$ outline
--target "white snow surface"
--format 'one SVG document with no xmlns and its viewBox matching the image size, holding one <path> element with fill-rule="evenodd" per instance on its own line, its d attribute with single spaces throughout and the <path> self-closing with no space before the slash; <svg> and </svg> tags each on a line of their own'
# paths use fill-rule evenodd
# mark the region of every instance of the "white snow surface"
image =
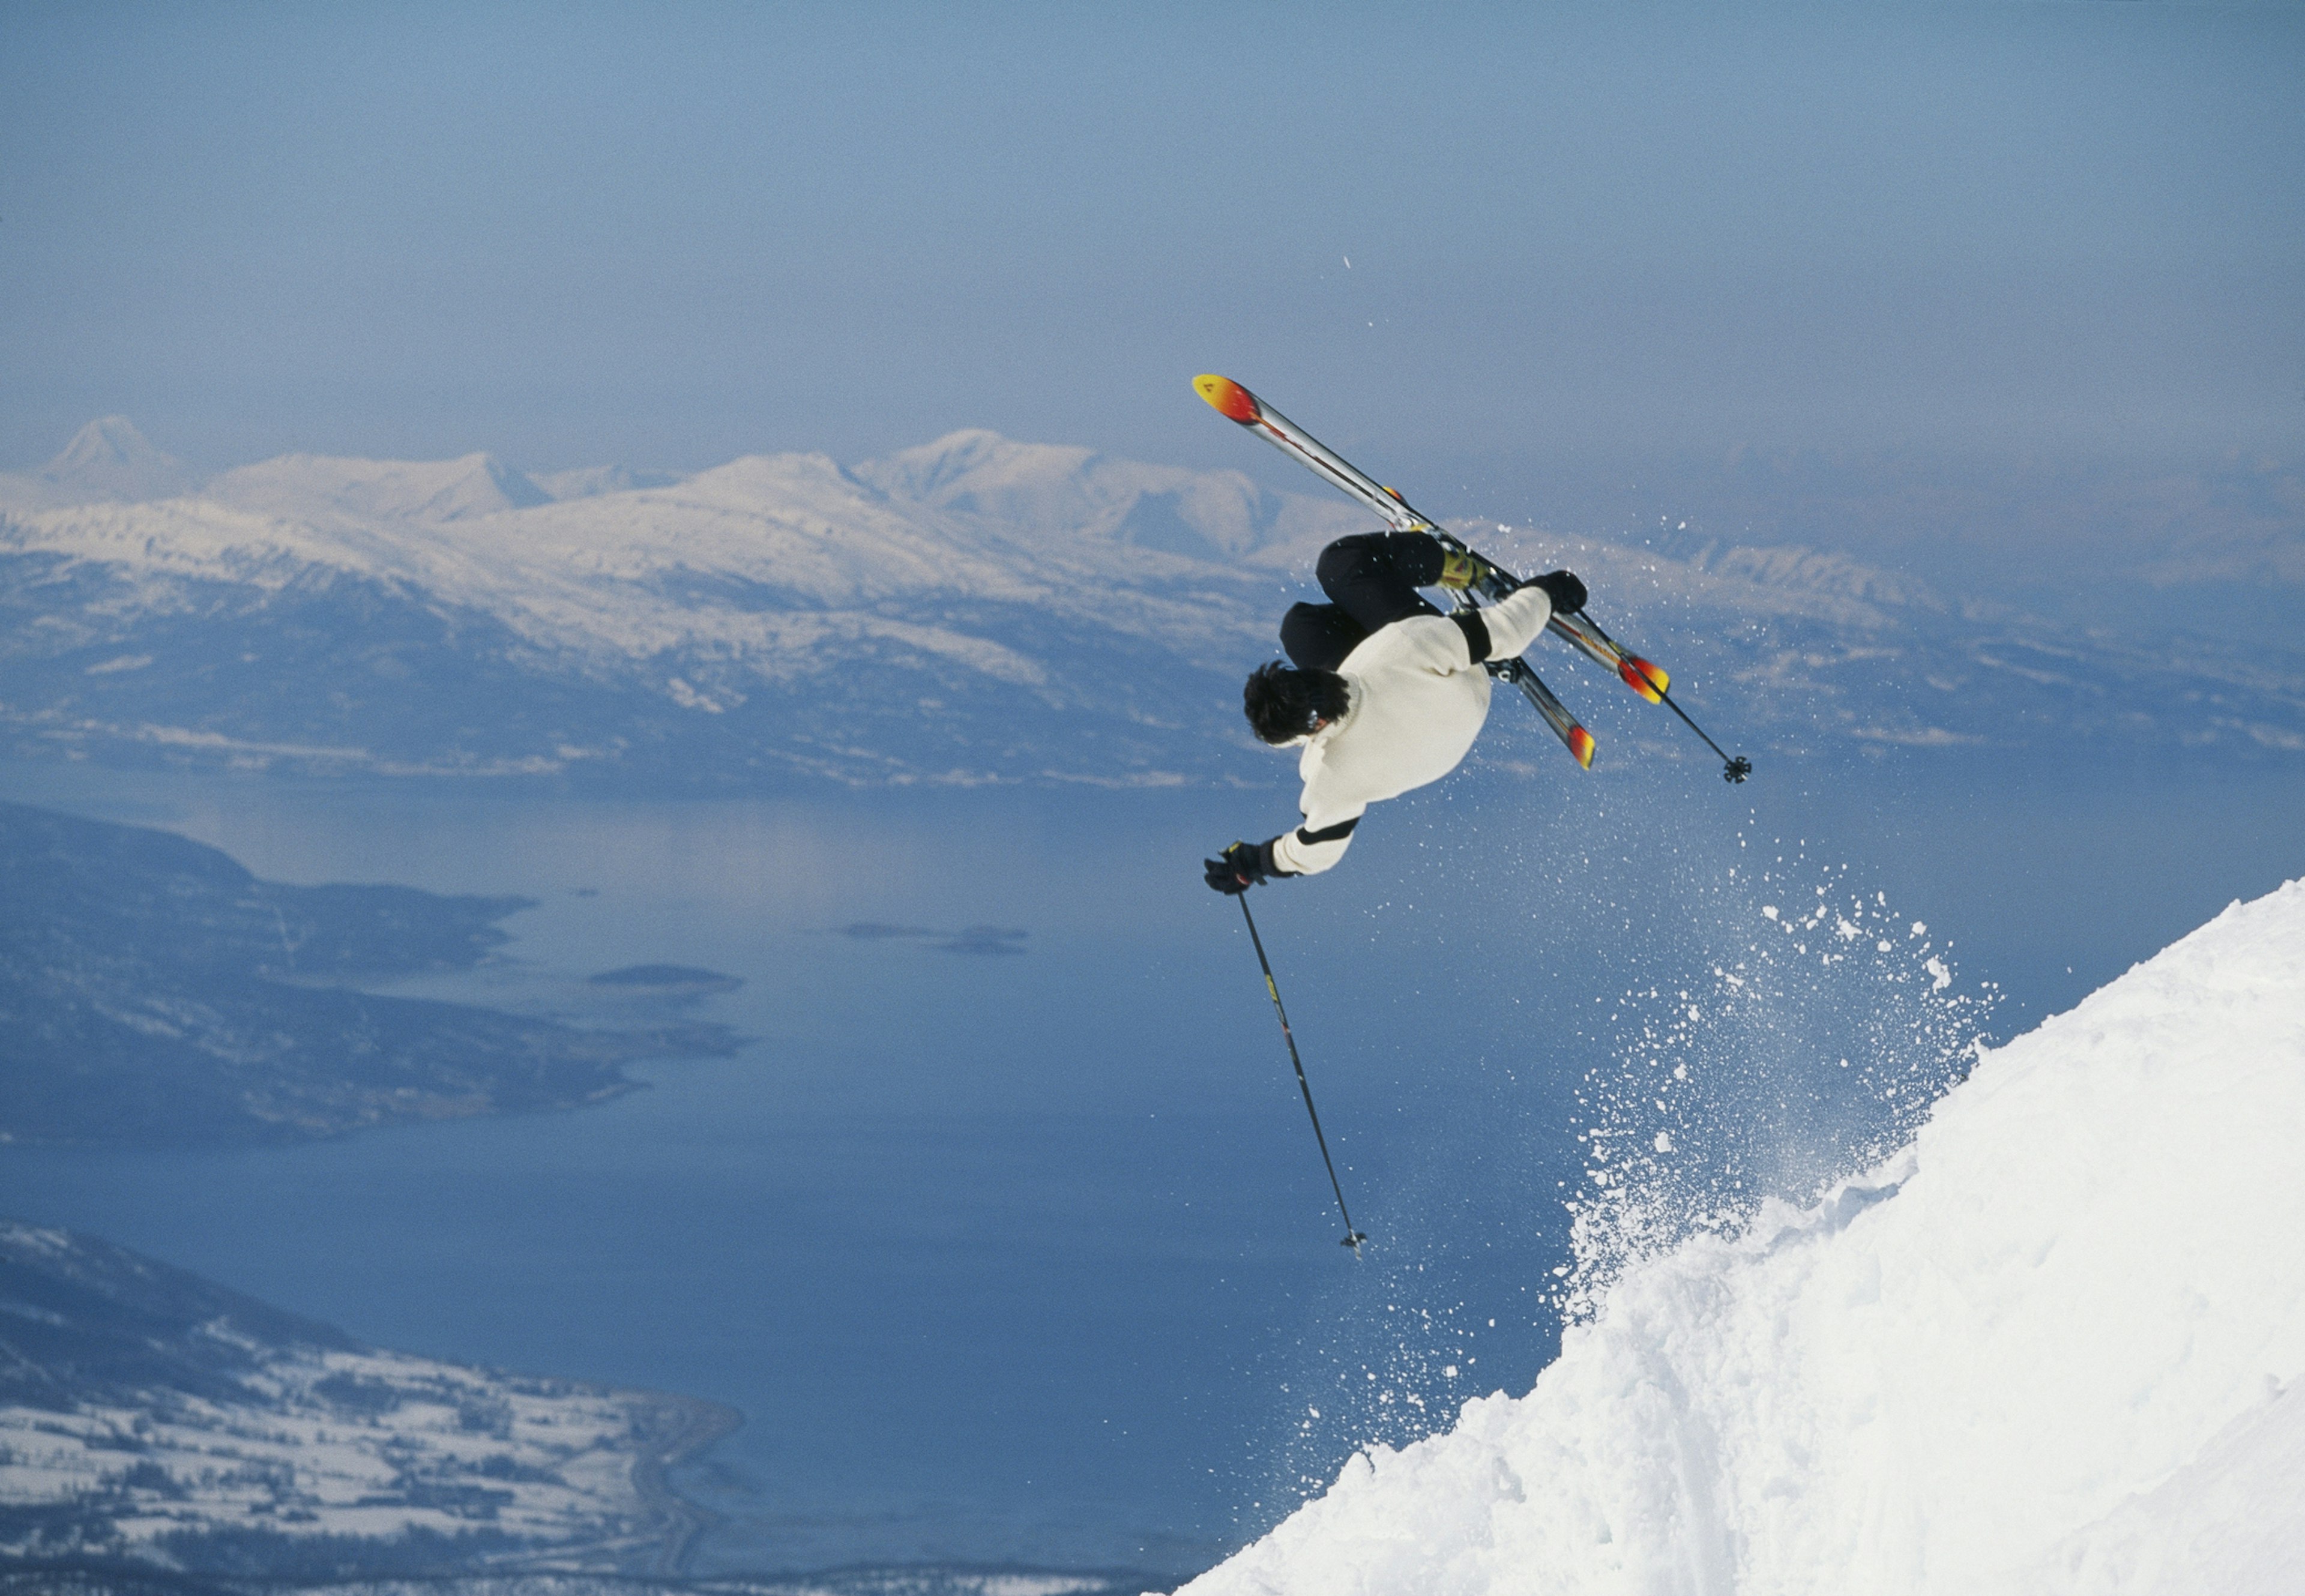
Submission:
<svg viewBox="0 0 2305 1596">
<path fill-rule="evenodd" d="M 1527 1395 L 1468 1401 L 1454 1429 L 1410 1447 L 1357 1455 L 1332 1486 L 1263 1539 L 1186 1588 L 1196 1595 L 1380 1592 L 2220 1592 L 2227 1596 L 2305 1589 L 2305 880 L 2222 915 L 2029 1034 L 1986 1055 L 1902 1152 L 1805 1210 L 1773 1203 L 1738 1238 L 1705 1235 L 1625 1273 Z"/>
</svg>

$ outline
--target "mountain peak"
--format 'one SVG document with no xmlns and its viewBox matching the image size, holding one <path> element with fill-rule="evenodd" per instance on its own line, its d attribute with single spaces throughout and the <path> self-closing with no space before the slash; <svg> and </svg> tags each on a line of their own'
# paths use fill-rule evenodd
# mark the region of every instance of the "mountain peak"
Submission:
<svg viewBox="0 0 2305 1596">
<path fill-rule="evenodd" d="M 190 485 L 190 475 L 183 463 L 156 449 L 127 417 L 114 414 L 89 421 L 40 471 L 39 479 L 58 489 L 92 498 L 145 499 L 166 497 Z"/>
<path fill-rule="evenodd" d="M 947 504 L 996 481 L 1005 483 L 1023 476 L 1050 484 L 1075 478 L 1095 455 L 1084 447 L 1017 443 L 987 429 L 965 429 L 855 468 L 854 475 L 883 491 L 929 504 Z"/>
<path fill-rule="evenodd" d="M 336 515 L 372 522 L 446 522 L 549 503 L 553 497 L 530 479 L 482 452 L 445 461 L 418 463 L 291 454 L 226 472 L 208 483 L 203 497 L 252 512 L 299 521 Z"/>
</svg>

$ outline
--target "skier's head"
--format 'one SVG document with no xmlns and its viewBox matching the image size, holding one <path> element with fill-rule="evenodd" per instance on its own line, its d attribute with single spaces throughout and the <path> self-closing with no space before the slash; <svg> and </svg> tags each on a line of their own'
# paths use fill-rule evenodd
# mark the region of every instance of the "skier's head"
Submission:
<svg viewBox="0 0 2305 1596">
<path fill-rule="evenodd" d="M 1345 678 L 1331 671 L 1298 669 L 1275 660 L 1259 667 L 1249 675 L 1244 690 L 1244 711 L 1258 738 L 1270 744 L 1281 745 L 1314 732 L 1318 721 L 1340 719 L 1350 706 Z"/>
</svg>

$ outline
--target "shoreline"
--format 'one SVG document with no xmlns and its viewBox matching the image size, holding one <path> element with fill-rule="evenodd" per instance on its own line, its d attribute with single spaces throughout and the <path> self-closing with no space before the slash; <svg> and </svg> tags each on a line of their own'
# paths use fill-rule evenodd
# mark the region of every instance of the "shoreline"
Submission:
<svg viewBox="0 0 2305 1596">
<path fill-rule="evenodd" d="M 700 1537 L 723 1522 L 723 1516 L 682 1496 L 668 1481 L 668 1473 L 743 1427 L 747 1421 L 740 1409 L 708 1399 L 668 1393 L 635 1392 L 657 1420 L 670 1419 L 670 1430 L 642 1436 L 628 1477 L 646 1512 L 659 1518 L 664 1526 L 646 1572 L 655 1575 L 681 1576 Z"/>
</svg>

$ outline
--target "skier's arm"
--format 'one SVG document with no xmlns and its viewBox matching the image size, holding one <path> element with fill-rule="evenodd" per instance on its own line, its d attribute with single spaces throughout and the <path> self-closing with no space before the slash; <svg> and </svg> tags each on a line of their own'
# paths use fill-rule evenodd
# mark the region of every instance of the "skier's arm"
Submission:
<svg viewBox="0 0 2305 1596">
<path fill-rule="evenodd" d="M 1357 811 L 1351 819 L 1315 830 L 1307 825 L 1258 844 L 1235 843 L 1218 858 L 1204 860 L 1206 884 L 1219 892 L 1236 895 L 1273 879 L 1325 871 L 1340 860 L 1359 818 Z"/>
<path fill-rule="evenodd" d="M 1544 631 L 1552 613 L 1551 598 L 1542 588 L 1525 586 L 1490 607 L 1455 612 L 1446 616 L 1408 617 L 1385 628 L 1367 648 L 1384 647 L 1389 658 L 1447 676 L 1479 667 L 1486 661 L 1513 658 L 1530 646 Z"/>
<path fill-rule="evenodd" d="M 1353 805 L 1348 813 L 1338 815 L 1323 814 L 1317 819 L 1308 816 L 1299 828 L 1273 838 L 1264 847 L 1272 871 L 1277 874 L 1303 875 L 1321 873 L 1333 867 L 1342 857 L 1366 805 Z"/>
<path fill-rule="evenodd" d="M 1486 629 L 1491 648 L 1484 658 L 1489 660 L 1508 660 L 1523 653 L 1544 632 L 1552 614 L 1552 600 L 1544 589 L 1532 583 L 1519 588 L 1502 599 L 1477 612 Z"/>
</svg>

